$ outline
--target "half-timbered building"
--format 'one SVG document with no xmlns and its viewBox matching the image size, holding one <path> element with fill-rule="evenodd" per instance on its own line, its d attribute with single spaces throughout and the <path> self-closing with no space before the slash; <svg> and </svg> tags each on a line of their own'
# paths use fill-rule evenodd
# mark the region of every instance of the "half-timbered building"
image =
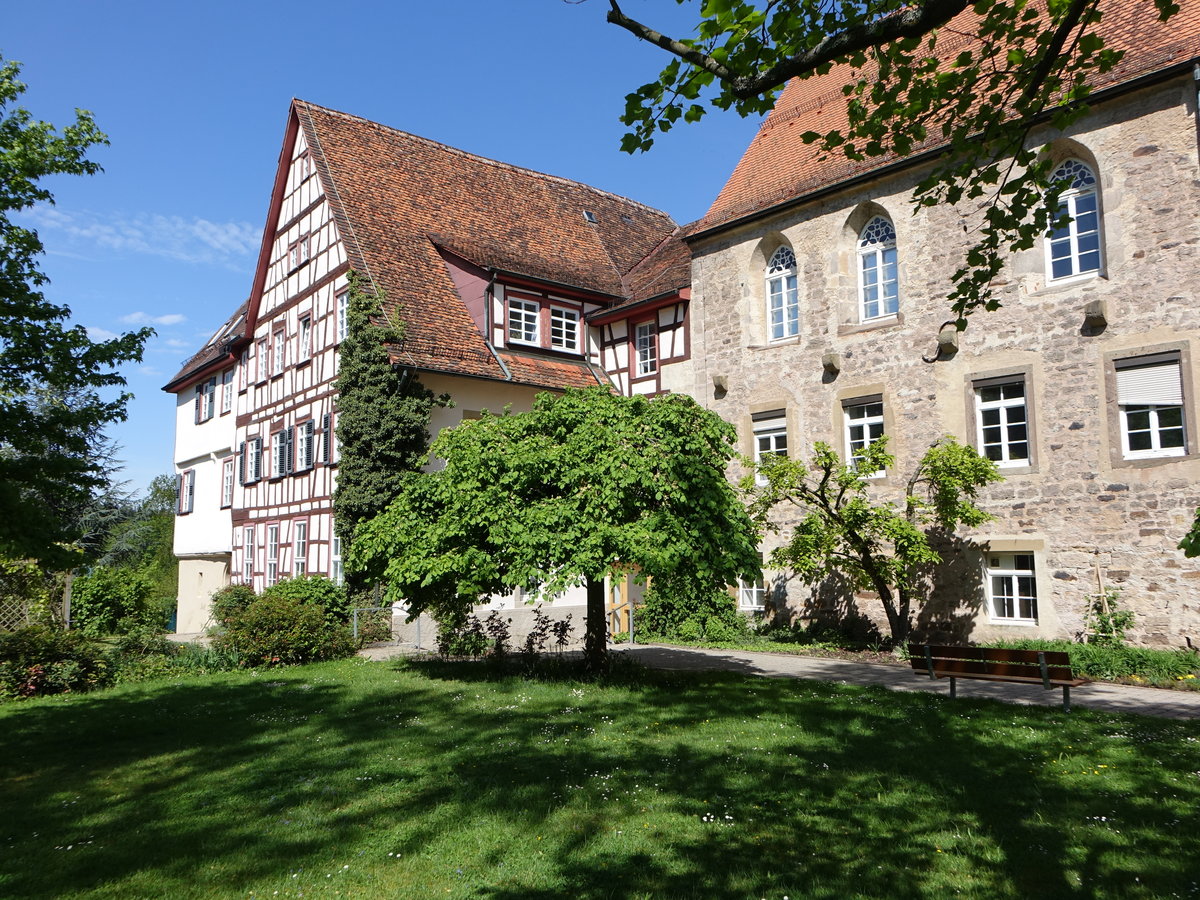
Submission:
<svg viewBox="0 0 1200 900">
<path fill-rule="evenodd" d="M 340 112 L 296 100 L 291 107 L 249 303 L 221 334 L 221 367 L 236 410 L 220 466 L 234 468 L 233 499 L 220 535 L 231 580 L 261 589 L 284 578 L 312 573 L 341 578 L 342 553 L 331 519 L 338 460 L 336 382 L 339 344 L 345 336 L 348 281 L 352 269 L 383 299 L 384 315 L 404 324 L 404 342 L 388 347 L 392 363 L 416 374 L 431 391 L 452 396 L 453 406 L 434 410 L 430 428 L 435 432 L 487 410 L 528 409 L 537 392 L 613 382 L 625 392 L 664 391 L 663 372 L 686 357 L 687 252 L 667 214 L 584 184 L 483 158 Z M 178 392 L 180 408 L 191 402 L 188 392 L 217 362 L 188 366 L 165 388 Z M 180 594 L 181 621 L 191 625 L 206 618 L 204 592 L 188 591 Z M 554 600 L 559 605 L 583 604 L 583 589 Z M 189 450 L 177 452 L 179 467 L 192 464 Z"/>
</svg>

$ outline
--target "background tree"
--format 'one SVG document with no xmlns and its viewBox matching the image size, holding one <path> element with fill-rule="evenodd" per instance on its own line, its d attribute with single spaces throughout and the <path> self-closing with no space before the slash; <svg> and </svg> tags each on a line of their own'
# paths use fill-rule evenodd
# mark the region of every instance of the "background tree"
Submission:
<svg viewBox="0 0 1200 900">
<path fill-rule="evenodd" d="M 420 468 L 425 461 L 429 440 L 428 429 L 432 407 L 446 403 L 446 398 L 437 398 L 410 372 L 392 364 L 386 346 L 403 341 L 403 326 L 385 319 L 381 299 L 366 287 L 358 276 L 351 272 L 347 317 L 347 334 L 340 347 L 339 375 L 335 385 L 339 393 L 336 429 L 339 458 L 338 481 L 334 499 L 336 529 L 348 548 L 352 544 L 358 525 L 382 512 L 400 491 L 405 475 Z"/>
<path fill-rule="evenodd" d="M 90 147 L 107 142 L 88 113 L 78 110 L 75 122 L 58 134 L 49 123 L 35 121 L 27 110 L 13 104 L 26 88 L 18 79 L 19 65 L 0 59 L 0 557 L 37 559 L 56 565 L 69 565 L 77 558 L 68 546 L 80 536 L 80 522 L 62 511 L 82 508 L 109 482 L 102 455 L 96 454 L 104 426 L 125 419 L 128 394 L 118 390 L 127 383 L 115 369 L 120 363 L 140 360 L 148 329 L 100 342 L 91 341 L 82 326 L 68 326 L 69 307 L 49 303 L 41 289 L 48 281 L 36 262 L 44 248 L 36 232 L 13 223 L 11 214 L 54 199 L 40 181 L 54 174 L 95 174 L 100 167 L 85 157 Z"/>
<path fill-rule="evenodd" d="M 905 643 L 911 630 L 914 604 L 922 600 L 923 573 L 941 561 L 930 540 L 930 528 L 952 533 L 959 525 L 975 527 L 993 518 L 974 504 L 979 488 L 1002 479 L 995 464 L 948 436 L 928 448 L 906 486 L 904 508 L 873 497 L 865 474 L 892 468 L 895 459 L 886 451 L 886 435 L 869 444 L 855 465 L 847 465 L 826 443 L 816 442 L 810 463 L 781 456 L 768 457 L 758 470 L 767 483 L 756 491 L 750 510 L 763 530 L 778 530 L 776 508 L 784 504 L 797 507 L 804 515 L 781 546 L 771 553 L 769 565 L 791 569 L 809 583 L 820 581 L 832 570 L 845 574 L 857 588 L 876 591 L 884 608 L 894 644 Z"/>
<path fill-rule="evenodd" d="M 386 584 L 388 602 L 408 601 L 411 615 L 427 610 L 439 618 L 460 615 L 484 598 L 539 584 L 547 594 L 587 582 L 586 658 L 593 671 L 603 667 L 607 655 L 603 579 L 626 565 L 635 565 L 642 575 L 688 582 L 698 594 L 759 573 L 755 530 L 725 473 L 735 438 L 734 428 L 684 395 L 625 398 L 599 388 L 538 395 L 531 412 L 480 418 L 441 433 L 430 450 L 446 464 L 440 471 L 407 475 L 400 497 L 380 516 L 361 526 L 347 564 Z"/>
<path fill-rule="evenodd" d="M 909 155 L 916 149 L 945 148 L 941 163 L 915 187 L 913 202 L 917 207 L 969 201 L 977 239 L 954 276 L 949 299 L 961 330 L 972 310 L 1000 306 L 990 287 L 1009 253 L 1029 248 L 1054 225 L 1069 221 L 1059 202 L 1067 183 L 1051 180 L 1051 161 L 1029 142 L 1030 129 L 1043 122 L 1061 129 L 1085 113 L 1092 77 L 1112 70 L 1123 54 L 1104 45 L 1101 0 L 729 0 L 703 3 L 694 38 L 673 39 L 626 15 L 616 0 L 610 0 L 609 21 L 675 56 L 656 79 L 628 95 L 623 122 L 631 127 L 621 146 L 629 152 L 650 149 L 656 133 L 702 118 L 708 105 L 745 116 L 768 112 L 788 79 L 827 75 L 835 65 L 848 104 L 848 128 L 801 135 L 804 141 L 855 160 Z M 1123 0 L 1164 22 L 1180 8 L 1174 0 Z M 944 27 L 967 9 L 970 17 L 955 24 L 971 29 L 975 41 L 960 48 L 961 29 Z"/>
</svg>

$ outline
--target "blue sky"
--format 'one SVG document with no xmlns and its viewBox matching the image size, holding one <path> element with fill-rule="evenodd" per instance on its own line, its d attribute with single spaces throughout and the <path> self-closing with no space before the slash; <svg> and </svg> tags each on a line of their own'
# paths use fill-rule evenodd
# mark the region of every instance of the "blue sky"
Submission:
<svg viewBox="0 0 1200 900">
<path fill-rule="evenodd" d="M 142 364 L 125 369 L 133 399 L 128 421 L 111 429 L 127 466 L 121 475 L 138 491 L 172 466 L 174 402 L 160 388 L 248 294 L 290 99 L 300 97 L 496 159 L 582 181 L 668 211 L 680 224 L 701 217 L 753 136 L 757 123 L 721 113 L 661 137 L 650 153 L 632 157 L 619 151 L 623 96 L 658 73 L 667 57 L 605 22 L 605 0 L 443 0 L 439 2 L 207 0 L 194 4 L 116 0 L 40 0 L 5 5 L 0 54 L 23 64 L 24 104 L 37 118 L 65 126 L 77 106 L 91 110 L 112 144 L 92 154 L 106 171 L 92 178 L 54 178 L 49 183 L 58 203 L 26 216 L 44 239 L 50 299 L 71 306 L 74 320 L 101 337 L 145 324 L 156 328 Z M 623 10 L 664 30 L 682 32 L 694 10 L 670 0 L 624 0 Z"/>
</svg>

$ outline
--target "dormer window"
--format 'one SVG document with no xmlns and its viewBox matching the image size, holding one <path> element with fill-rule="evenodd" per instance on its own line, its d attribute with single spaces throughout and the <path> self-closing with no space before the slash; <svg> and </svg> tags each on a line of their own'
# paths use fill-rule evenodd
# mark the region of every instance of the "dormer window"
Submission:
<svg viewBox="0 0 1200 900">
<path fill-rule="evenodd" d="M 551 347 L 555 349 L 575 352 L 579 351 L 579 322 L 580 316 L 578 311 L 555 307 L 550 310 Z"/>
<path fill-rule="evenodd" d="M 539 341 L 539 319 L 540 307 L 538 303 L 515 299 L 510 299 L 508 314 L 508 338 L 511 342 L 537 345 Z"/>
</svg>

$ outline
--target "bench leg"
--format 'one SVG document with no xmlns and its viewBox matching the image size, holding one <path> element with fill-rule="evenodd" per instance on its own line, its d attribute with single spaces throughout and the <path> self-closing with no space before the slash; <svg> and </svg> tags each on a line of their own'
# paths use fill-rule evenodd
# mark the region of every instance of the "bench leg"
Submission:
<svg viewBox="0 0 1200 900">
<path fill-rule="evenodd" d="M 950 696 L 953 700 L 956 696 L 956 683 L 957 679 L 954 677 L 950 677 Z"/>
<path fill-rule="evenodd" d="M 1063 689 L 1063 704 L 1064 712 L 1071 712 L 1070 701 L 1070 687 L 1064 684 Z"/>
</svg>

